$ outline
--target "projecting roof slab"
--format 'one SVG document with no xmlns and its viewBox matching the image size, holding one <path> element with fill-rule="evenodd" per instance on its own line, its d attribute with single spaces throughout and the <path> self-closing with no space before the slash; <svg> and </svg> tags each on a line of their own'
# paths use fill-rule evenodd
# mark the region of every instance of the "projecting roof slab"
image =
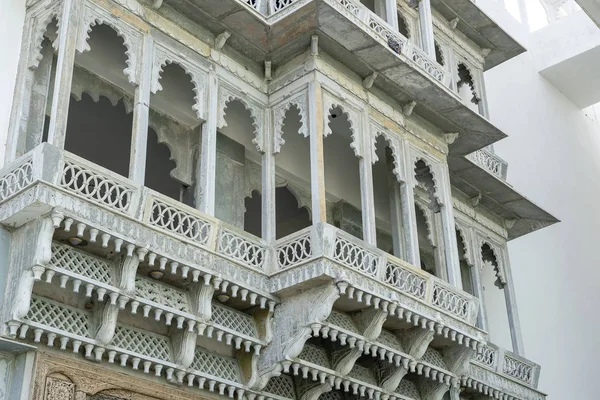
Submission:
<svg viewBox="0 0 600 400">
<path fill-rule="evenodd" d="M 306 51 L 312 34 L 319 34 L 321 48 L 359 75 L 364 77 L 376 70 L 379 74 L 373 85 L 401 104 L 414 100 L 418 103 L 414 111 L 447 132 L 460 132 L 460 137 L 449 147 L 452 155 L 465 155 L 502 139 L 507 136 L 484 118 L 467 107 L 456 94 L 403 54 L 398 54 L 379 38 L 336 8 L 339 4 L 333 0 L 314 0 L 290 5 L 294 11 L 286 15 L 279 13 L 267 18 L 243 3 L 235 0 L 224 0 L 217 2 L 206 0 L 164 0 L 166 4 L 195 21 L 209 27 L 215 36 L 227 30 L 233 35 L 226 43 L 258 64 L 269 58 L 275 65 L 287 61 L 292 57 Z"/>
<path fill-rule="evenodd" d="M 450 157 L 448 161 L 451 172 L 450 176 L 452 186 L 456 188 L 468 196 L 475 199 L 481 194 L 479 205 L 486 208 L 495 214 L 506 220 L 514 220 L 514 224 L 507 227 L 510 240 L 514 239 L 560 221 L 515 190 L 507 182 L 496 177 L 464 157 Z"/>
<path fill-rule="evenodd" d="M 463 33 L 480 47 L 490 49 L 490 54 L 486 57 L 485 70 L 489 69 L 524 52 L 526 49 L 514 39 L 506 32 L 471 0 L 431 0 L 432 7 L 442 14 L 442 16 L 448 20 L 459 18 L 457 29 Z"/>
</svg>

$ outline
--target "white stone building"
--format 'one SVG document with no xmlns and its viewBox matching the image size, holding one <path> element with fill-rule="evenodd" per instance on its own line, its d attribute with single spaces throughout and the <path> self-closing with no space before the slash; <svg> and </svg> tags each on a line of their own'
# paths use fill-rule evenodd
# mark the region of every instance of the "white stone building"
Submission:
<svg viewBox="0 0 600 400">
<path fill-rule="evenodd" d="M 491 151 L 492 144 L 522 171 L 524 152 L 510 151 L 506 134 L 528 125 L 527 115 L 554 115 L 546 109 L 508 102 L 506 90 L 519 91 L 505 80 L 528 56 L 516 24 L 500 4 L 484 4 L 491 18 L 471 1 L 245 0 L 33 0 L 8 2 L 2 45 L 6 55 L 1 82 L 0 133 L 4 146 L 0 185 L 1 376 L 5 383 L 0 399 L 138 398 L 337 399 L 542 399 L 553 378 L 538 388 L 542 352 L 559 347 L 534 335 L 537 319 L 546 322 L 546 305 L 527 298 L 525 319 L 517 308 L 530 291 L 544 295 L 544 288 L 531 275 L 540 266 L 535 255 L 552 242 L 545 255 L 559 277 L 565 262 L 558 243 L 568 238 L 554 227 L 531 233 L 559 221 L 506 183 L 507 163 Z M 538 68 L 525 61 L 533 76 L 525 93 L 535 93 Z M 531 173 L 522 172 L 514 182 L 527 193 Z M 509 261 L 508 242 L 515 239 L 518 264 Z M 545 200 L 547 180 L 530 184 Z M 547 79 L 561 75 L 550 63 L 543 70 Z M 592 102 L 592 90 L 574 103 Z M 534 239 L 554 229 L 555 238 Z"/>
</svg>

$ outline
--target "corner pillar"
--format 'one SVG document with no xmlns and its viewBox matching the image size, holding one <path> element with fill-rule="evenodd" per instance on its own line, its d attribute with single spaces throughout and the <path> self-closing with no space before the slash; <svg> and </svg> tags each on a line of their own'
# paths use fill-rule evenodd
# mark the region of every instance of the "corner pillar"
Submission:
<svg viewBox="0 0 600 400">
<path fill-rule="evenodd" d="M 145 175 L 147 151 L 149 113 L 153 61 L 153 38 L 147 33 L 143 40 L 140 73 L 138 79 L 138 84 L 135 90 L 135 94 L 133 114 L 133 123 L 130 155 L 129 178 L 138 184 L 143 185 L 145 181 Z"/>
<path fill-rule="evenodd" d="M 202 124 L 201 133 L 201 152 L 198 167 L 196 174 L 197 178 L 195 194 L 197 209 L 211 216 L 215 215 L 216 170 L 217 148 L 217 134 L 219 83 L 215 71 L 210 71 L 208 78 L 208 103 L 206 121 Z"/>
<path fill-rule="evenodd" d="M 504 291 L 512 342 L 513 352 L 520 356 L 525 357 L 525 352 L 520 321 L 518 311 L 516 297 L 509 260 L 506 248 L 502 249 L 502 261 L 504 265 L 504 271 L 506 283 L 504 286 Z"/>
<path fill-rule="evenodd" d="M 320 83 L 316 82 L 316 77 L 309 83 L 308 96 L 308 109 L 310 144 L 311 193 L 312 199 L 311 203 L 313 225 L 322 222 L 327 222 L 326 213 L 325 180 L 324 171 L 324 150 L 323 146 L 324 130 L 324 126 L 322 102 L 322 89 Z"/>
<path fill-rule="evenodd" d="M 65 144 L 72 81 L 76 50 L 78 32 L 81 16 L 81 11 L 83 6 L 83 2 L 76 0 L 64 0 L 60 20 L 60 27 L 57 40 L 58 52 L 55 77 L 48 137 L 48 143 L 62 149 Z"/>
<path fill-rule="evenodd" d="M 423 49 L 431 58 L 431 59 L 435 60 L 435 46 L 433 28 L 433 24 L 431 6 L 430 0 L 420 0 L 418 8 L 419 8 L 419 16 L 422 44 Z"/>
<path fill-rule="evenodd" d="M 451 193 L 451 189 L 447 164 L 444 164 L 440 170 L 440 176 L 437 178 L 441 181 L 440 193 L 443 200 L 443 204 L 441 208 L 442 233 L 446 266 L 448 279 L 448 282 L 457 288 L 462 290 L 462 282 L 456 236 L 456 230 L 453 209 L 453 202 Z"/>
</svg>

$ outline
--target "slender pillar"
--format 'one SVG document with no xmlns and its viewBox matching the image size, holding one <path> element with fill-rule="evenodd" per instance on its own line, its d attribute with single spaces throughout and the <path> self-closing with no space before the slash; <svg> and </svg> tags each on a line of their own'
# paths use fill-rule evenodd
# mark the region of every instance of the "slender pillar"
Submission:
<svg viewBox="0 0 600 400">
<path fill-rule="evenodd" d="M 430 0 L 420 0 L 419 5 L 419 15 L 422 44 L 423 49 L 431 58 L 435 60 L 435 48 L 434 41 L 433 24 Z"/>
<path fill-rule="evenodd" d="M 49 126 L 48 142 L 53 145 L 59 148 L 64 148 L 66 133 L 73 72 L 78 34 L 78 30 L 83 2 L 76 0 L 64 0 L 61 15 L 59 21 L 60 27 L 57 40 L 58 48 L 58 53 L 51 111 L 51 120 Z"/>
<path fill-rule="evenodd" d="M 403 161 L 406 164 L 404 170 L 407 171 L 405 181 L 400 183 L 401 206 L 402 210 L 402 217 L 404 224 L 404 231 L 406 247 L 406 261 L 420 269 L 421 265 L 419 250 L 418 231 L 416 217 L 416 213 L 414 197 L 414 183 L 415 179 L 413 171 L 414 167 L 411 162 L 407 146 L 402 154 L 404 154 Z"/>
<path fill-rule="evenodd" d="M 311 189 L 312 220 L 314 225 L 320 222 L 326 222 L 326 205 L 325 188 L 324 165 L 324 156 L 323 139 L 324 125 L 322 103 L 322 89 L 319 83 L 315 79 L 309 83 L 308 101 L 309 107 L 308 113 L 309 119 L 310 149 Z"/>
<path fill-rule="evenodd" d="M 506 282 L 504 286 L 504 291 L 512 342 L 513 350 L 516 354 L 524 357 L 525 353 L 521 327 L 518 311 L 515 291 L 514 288 L 510 264 L 506 248 L 502 249 L 502 258 L 503 266 Z"/>
<path fill-rule="evenodd" d="M 199 162 L 199 170 L 195 175 L 199 178 L 196 187 L 196 203 L 199 210 L 211 216 L 215 216 L 215 190 L 217 146 L 218 95 L 219 87 L 217 74 L 212 70 L 208 76 L 208 103 L 206 120 L 202 126 L 201 149 L 201 154 Z"/>
<path fill-rule="evenodd" d="M 264 134 L 264 152 L 262 155 L 262 227 L 262 238 L 270 243 L 276 240 L 276 194 L 275 155 L 273 152 L 273 139 L 272 112 L 271 108 L 266 110 L 266 120 L 264 126 L 268 127 Z"/>
<path fill-rule="evenodd" d="M 33 83 L 31 97 L 31 101 L 29 105 L 29 109 L 26 136 L 19 145 L 19 150 L 26 152 L 34 148 L 42 142 L 47 109 L 48 99 L 52 75 L 52 70 L 54 53 L 50 41 L 45 41 L 42 50 L 42 58 L 36 71 Z"/>
<path fill-rule="evenodd" d="M 389 192 L 390 200 L 390 210 L 393 246 L 393 251 L 395 256 L 407 261 L 406 243 L 405 236 L 405 231 L 403 219 L 402 204 L 400 184 L 391 170 L 388 173 Z M 389 168 L 393 168 L 393 165 L 388 165 Z"/>
<path fill-rule="evenodd" d="M 361 207 L 363 231 L 363 240 L 369 244 L 377 246 L 376 231 L 375 206 L 374 201 L 373 176 L 372 169 L 372 138 L 368 130 L 368 113 L 364 112 L 363 117 L 362 132 L 358 132 L 358 137 L 361 142 L 362 152 L 362 156 L 359 160 L 361 195 Z"/>
<path fill-rule="evenodd" d="M 479 300 L 478 327 L 484 331 L 488 331 L 488 327 L 487 316 L 484 301 L 483 289 L 481 279 L 481 264 L 482 262 L 480 249 L 478 249 L 474 245 L 472 253 L 476 259 L 474 260 L 476 265 L 470 266 L 471 270 L 471 274 L 473 290 L 474 294 Z"/>
<path fill-rule="evenodd" d="M 384 0 L 385 2 L 385 10 L 386 20 L 391 27 L 396 31 L 398 30 L 398 17 L 397 4 L 396 0 Z"/>
<path fill-rule="evenodd" d="M 138 84 L 135 90 L 131 147 L 130 155 L 129 178 L 138 184 L 143 185 L 145 181 L 145 175 L 147 151 L 149 111 L 153 62 L 153 39 L 148 33 L 143 38 L 140 72 L 138 79 Z"/>
<path fill-rule="evenodd" d="M 441 209 L 442 233 L 445 251 L 444 251 L 449 283 L 462 290 L 462 283 L 458 251 L 456 244 L 456 231 L 453 210 L 453 204 L 449 176 L 449 172 L 446 164 L 439 170 L 442 176 L 438 177 L 441 184 L 439 189 L 443 202 Z"/>
</svg>

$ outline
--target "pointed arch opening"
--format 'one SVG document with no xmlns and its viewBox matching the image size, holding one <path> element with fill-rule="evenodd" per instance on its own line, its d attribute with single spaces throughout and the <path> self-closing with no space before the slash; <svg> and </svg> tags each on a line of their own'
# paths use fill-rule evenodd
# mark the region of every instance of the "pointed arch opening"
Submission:
<svg viewBox="0 0 600 400">
<path fill-rule="evenodd" d="M 512 349 L 511 330 L 508 316 L 508 312 L 502 279 L 499 273 L 501 266 L 501 260 L 492 245 L 484 241 L 479 248 L 481 260 L 481 282 L 490 338 L 492 342 L 507 349 Z"/>
<path fill-rule="evenodd" d="M 323 140 L 324 152 L 324 164 L 325 184 L 328 200 L 333 202 L 331 216 L 328 222 L 362 240 L 363 238 L 361 193 L 359 160 L 354 148 L 358 145 L 354 141 L 354 127 L 347 112 L 338 105 L 332 105 L 328 111 L 327 122 L 327 130 L 331 133 Z"/>
<path fill-rule="evenodd" d="M 246 193 L 249 193 L 246 187 L 246 169 L 261 171 L 261 156 L 253 142 L 255 133 L 254 119 L 251 112 L 240 99 L 232 99 L 226 103 L 224 113 L 224 125 L 219 131 L 217 137 L 216 182 L 215 192 L 216 198 L 215 209 L 216 217 L 234 226 L 252 233 L 260 237 L 260 224 L 258 231 L 251 227 L 245 228 L 246 213 L 256 213 L 260 219 L 261 207 L 256 210 L 252 207 L 246 209 Z M 256 190 L 257 194 L 262 192 L 262 186 L 259 179 L 257 185 L 250 190 Z"/>
<path fill-rule="evenodd" d="M 192 76 L 186 72 L 184 68 L 177 63 L 170 62 L 163 66 L 159 76 L 159 87 L 157 91 L 151 95 L 150 103 L 152 108 L 157 111 L 167 115 L 185 125 L 192 127 L 198 126 L 200 122 L 197 118 L 194 108 L 196 101 L 195 85 L 194 87 Z"/>
<path fill-rule="evenodd" d="M 433 240 L 435 232 L 432 229 L 432 221 L 428 218 L 428 214 L 424 208 L 419 204 L 415 203 L 416 218 L 418 237 L 419 249 L 419 253 L 421 264 L 421 269 L 435 276 L 438 276 L 439 264 L 439 259 L 436 245 Z"/>
<path fill-rule="evenodd" d="M 103 24 L 97 24 L 91 29 L 87 43 L 89 47 L 88 51 L 76 54 L 73 82 L 73 92 L 77 87 L 80 91 L 77 96 L 73 95 L 69 105 L 65 144 L 64 149 L 123 176 L 128 176 L 133 118 L 127 99 L 132 97 L 133 89 L 123 71 L 127 68 L 127 49 L 121 36 L 110 26 Z"/>
<path fill-rule="evenodd" d="M 463 62 L 458 64 L 457 71 L 458 76 L 457 85 L 457 90 L 459 95 L 463 100 L 466 105 L 471 109 L 476 112 L 480 112 L 480 98 L 478 94 L 476 89 L 474 77 L 469 69 Z"/>
<path fill-rule="evenodd" d="M 461 230 L 457 228 L 456 231 L 457 247 L 458 251 L 462 282 L 463 290 L 472 295 L 475 295 L 474 287 L 475 283 L 473 277 L 472 271 L 472 267 L 467 259 L 467 249 L 466 245 L 465 238 Z"/>
<path fill-rule="evenodd" d="M 380 249 L 394 255 L 399 258 L 405 259 L 405 249 L 403 224 L 400 194 L 400 184 L 394 172 L 397 161 L 388 139 L 382 134 L 377 137 L 375 143 L 375 153 L 377 160 L 373 165 L 372 172 L 375 211 L 377 230 L 377 244 Z"/>
</svg>

